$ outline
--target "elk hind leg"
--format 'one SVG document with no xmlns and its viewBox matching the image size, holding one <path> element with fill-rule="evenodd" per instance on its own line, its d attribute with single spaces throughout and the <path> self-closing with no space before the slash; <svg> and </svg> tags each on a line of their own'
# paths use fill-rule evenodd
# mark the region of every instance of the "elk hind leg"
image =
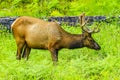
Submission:
<svg viewBox="0 0 120 80">
<path fill-rule="evenodd" d="M 22 41 L 17 41 L 17 50 L 16 59 L 20 60 L 21 58 L 22 51 L 24 46 L 24 42 L 25 44 L 24 40 L 20 40 Z"/>
<path fill-rule="evenodd" d="M 31 48 L 28 47 L 27 44 L 24 46 L 24 51 L 22 55 L 22 58 L 26 58 L 26 60 L 28 60 L 31 49 Z"/>
<path fill-rule="evenodd" d="M 24 49 L 22 56 L 22 58 L 25 58 L 26 56 L 25 52 L 26 50 L 26 44 L 25 44 L 23 49 Z"/>
</svg>

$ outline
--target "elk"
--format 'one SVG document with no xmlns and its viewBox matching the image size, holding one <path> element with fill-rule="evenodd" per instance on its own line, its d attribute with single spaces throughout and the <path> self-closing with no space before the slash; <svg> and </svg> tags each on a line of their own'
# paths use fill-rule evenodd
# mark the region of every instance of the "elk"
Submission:
<svg viewBox="0 0 120 80">
<path fill-rule="evenodd" d="M 12 31 L 16 42 L 17 48 L 17 52 L 16 57 L 19 61 L 21 58 L 22 57 L 28 59 L 31 49 L 31 48 L 36 49 L 46 49 L 50 51 L 53 63 L 58 61 L 58 51 L 63 48 L 74 49 L 78 48 L 87 47 L 96 50 L 100 50 L 101 48 L 97 42 L 93 39 L 91 35 L 92 33 L 96 33 L 100 31 L 100 30 L 95 27 L 93 30 L 87 28 L 86 25 L 87 21 L 85 19 L 85 15 L 84 13 L 80 15 L 80 21 L 82 32 L 83 30 L 82 34 L 73 34 L 69 33 L 63 29 L 61 27 L 58 23 L 54 22 L 49 22 L 39 19 L 31 17 L 25 16 L 20 17 L 15 20 L 11 26 Z"/>
</svg>

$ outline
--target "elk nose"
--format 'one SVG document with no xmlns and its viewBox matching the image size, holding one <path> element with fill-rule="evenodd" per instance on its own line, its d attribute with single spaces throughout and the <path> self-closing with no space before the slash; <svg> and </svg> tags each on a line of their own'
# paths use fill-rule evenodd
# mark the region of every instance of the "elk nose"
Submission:
<svg viewBox="0 0 120 80">
<path fill-rule="evenodd" d="M 98 50 L 102 49 L 101 48 L 100 45 L 97 49 Z"/>
<path fill-rule="evenodd" d="M 95 50 L 100 50 L 102 48 L 97 44 L 95 44 Z"/>
</svg>

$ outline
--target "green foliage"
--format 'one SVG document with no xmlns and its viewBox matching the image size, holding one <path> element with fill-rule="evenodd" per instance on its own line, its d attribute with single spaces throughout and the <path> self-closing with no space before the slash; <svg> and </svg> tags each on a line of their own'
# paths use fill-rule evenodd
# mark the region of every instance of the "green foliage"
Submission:
<svg viewBox="0 0 120 80">
<path fill-rule="evenodd" d="M 113 16 L 118 16 L 120 12 L 120 1 L 118 0 L 113 0 L 115 1 L 111 0 L 5 0 L 0 2 L 0 16 L 20 16 L 25 15 L 38 17 L 53 16 L 77 16 L 81 14 L 79 13 L 86 12 L 87 15 L 104 15 L 111 16 L 115 15 Z"/>
<path fill-rule="evenodd" d="M 99 51 L 92 50 L 87 48 L 76 49 L 72 50 L 66 49 L 60 50 L 59 55 L 59 61 L 57 66 L 53 66 L 50 53 L 48 50 L 38 50 L 32 49 L 29 60 L 27 61 L 26 62 L 23 58 L 21 61 L 16 60 L 16 44 L 12 34 L 10 34 L 6 36 L 0 35 L 0 79 L 3 80 L 119 80 L 120 78 L 119 73 L 120 75 L 120 57 L 119 59 L 120 53 L 120 49 L 119 51 L 120 43 L 120 27 L 116 23 L 110 24 L 108 24 L 102 23 L 99 28 L 102 30 L 98 33 L 92 35 L 96 41 L 100 44 L 101 48 L 101 50 Z M 63 30 L 64 29 L 69 32 L 75 34 L 79 34 L 82 32 L 81 31 L 79 27 L 73 27 L 63 26 Z"/>
</svg>

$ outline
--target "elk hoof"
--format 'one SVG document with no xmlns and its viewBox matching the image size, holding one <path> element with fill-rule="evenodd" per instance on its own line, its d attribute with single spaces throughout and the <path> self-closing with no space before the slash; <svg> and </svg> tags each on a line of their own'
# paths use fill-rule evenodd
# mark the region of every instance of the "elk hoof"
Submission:
<svg viewBox="0 0 120 80">
<path fill-rule="evenodd" d="M 16 56 L 17 61 L 18 60 L 20 60 L 22 59 L 18 56 Z"/>
<path fill-rule="evenodd" d="M 53 61 L 53 65 L 56 66 L 58 65 L 58 61 Z"/>
</svg>

